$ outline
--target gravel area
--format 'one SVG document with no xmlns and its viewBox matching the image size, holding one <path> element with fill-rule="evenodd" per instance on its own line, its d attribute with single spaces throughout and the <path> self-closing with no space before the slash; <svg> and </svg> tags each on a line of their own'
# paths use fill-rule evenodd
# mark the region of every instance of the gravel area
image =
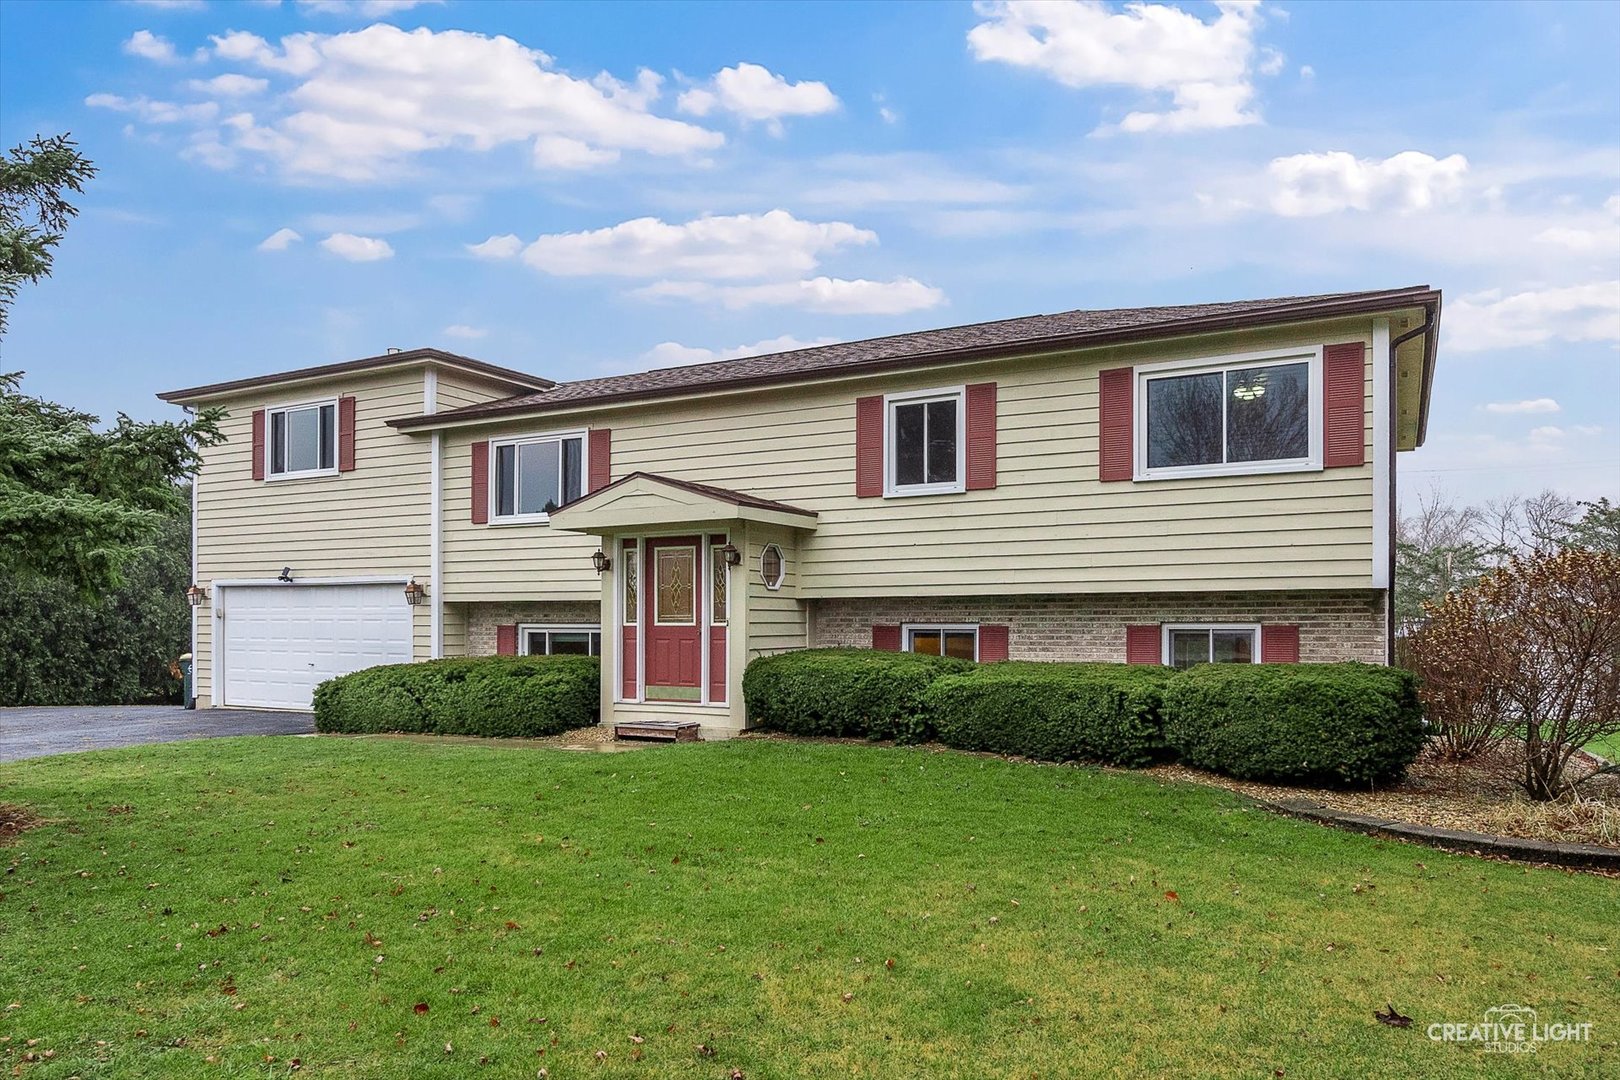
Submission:
<svg viewBox="0 0 1620 1080">
<path fill-rule="evenodd" d="M 1578 798 L 1567 798 L 1550 803 L 1538 803 L 1527 799 L 1513 782 L 1514 760 L 1505 748 L 1490 756 L 1461 763 L 1444 761 L 1427 749 L 1401 782 L 1391 787 L 1368 791 L 1305 788 L 1241 781 L 1181 765 L 1167 765 L 1148 770 L 1156 776 L 1216 786 L 1268 801 L 1304 797 L 1337 809 L 1400 820 L 1405 822 L 1494 835 L 1570 843 L 1585 843 L 1620 848 L 1620 775 L 1594 777 L 1581 786 Z M 1602 764 L 1598 758 L 1580 753 L 1570 768 L 1586 773 Z"/>
</svg>

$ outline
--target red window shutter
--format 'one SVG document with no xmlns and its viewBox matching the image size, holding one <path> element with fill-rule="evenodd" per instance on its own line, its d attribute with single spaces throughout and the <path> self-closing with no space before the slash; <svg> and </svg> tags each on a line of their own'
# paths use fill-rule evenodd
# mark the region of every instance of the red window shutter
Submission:
<svg viewBox="0 0 1620 1080">
<path fill-rule="evenodd" d="M 1323 363 L 1324 403 L 1324 466 L 1329 468 L 1365 465 L 1365 350 L 1361 342 L 1325 346 Z"/>
<path fill-rule="evenodd" d="M 338 442 L 338 467 L 340 472 L 354 471 L 355 467 L 356 398 L 351 395 L 339 396 L 337 414 Z"/>
<path fill-rule="evenodd" d="M 1130 664 L 1162 664 L 1161 631 L 1159 625 L 1154 625 L 1131 625 L 1126 627 L 1126 662 Z"/>
<path fill-rule="evenodd" d="M 1099 479 L 1104 482 L 1133 480 L 1134 470 L 1133 429 L 1133 393 L 1134 371 L 1131 367 L 1100 371 L 1099 376 Z"/>
<path fill-rule="evenodd" d="M 517 643 L 518 627 L 514 625 L 501 625 L 496 628 L 496 651 L 498 655 L 517 655 Z"/>
<path fill-rule="evenodd" d="M 607 428 L 592 428 L 589 432 L 589 473 L 587 493 L 593 492 L 611 483 L 611 430 Z"/>
<path fill-rule="evenodd" d="M 487 524 L 489 517 L 489 444 L 486 440 L 471 443 L 471 521 L 476 524 Z"/>
<path fill-rule="evenodd" d="M 882 497 L 884 465 L 883 458 L 883 399 L 881 394 L 859 398 L 856 402 L 856 493 L 858 497 Z"/>
<path fill-rule="evenodd" d="M 266 467 L 266 410 L 260 409 L 252 413 L 252 479 L 257 480 L 264 480 Z"/>
<path fill-rule="evenodd" d="M 1009 657 L 1009 627 L 1005 625 L 981 625 L 979 629 L 978 642 L 978 658 L 980 662 L 993 662 L 1006 661 Z"/>
<path fill-rule="evenodd" d="M 1263 625 L 1261 629 L 1261 661 L 1265 663 L 1299 663 L 1299 633 L 1300 629 L 1298 625 Z"/>
<path fill-rule="evenodd" d="M 966 490 L 994 489 L 997 483 L 997 385 L 992 382 L 966 386 L 966 430 L 967 436 L 966 459 Z"/>
<path fill-rule="evenodd" d="M 897 625 L 873 625 L 872 630 L 872 648 L 876 650 L 896 652 L 901 651 L 901 628 Z"/>
</svg>

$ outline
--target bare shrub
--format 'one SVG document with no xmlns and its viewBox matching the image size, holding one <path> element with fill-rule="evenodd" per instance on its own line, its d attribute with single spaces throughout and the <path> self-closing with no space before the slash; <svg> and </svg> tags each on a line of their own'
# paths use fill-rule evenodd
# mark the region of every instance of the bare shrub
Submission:
<svg viewBox="0 0 1620 1080">
<path fill-rule="evenodd" d="M 1411 641 L 1412 662 L 1423 681 L 1420 692 L 1448 752 L 1460 757 L 1477 753 L 1498 737 L 1512 739 L 1520 762 L 1518 782 L 1534 800 L 1553 799 L 1573 787 L 1564 774 L 1571 757 L 1588 741 L 1620 731 L 1620 556 L 1608 552 L 1574 549 L 1510 558 L 1505 565 L 1470 588 L 1458 590 L 1427 608 L 1427 619 Z"/>
</svg>

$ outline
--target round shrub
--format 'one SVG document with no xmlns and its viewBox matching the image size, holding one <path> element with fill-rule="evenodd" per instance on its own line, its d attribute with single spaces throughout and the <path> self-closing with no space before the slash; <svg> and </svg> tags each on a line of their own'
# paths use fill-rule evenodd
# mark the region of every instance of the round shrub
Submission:
<svg viewBox="0 0 1620 1080">
<path fill-rule="evenodd" d="M 1161 712 L 1163 689 L 1171 675 L 1166 669 L 1113 664 L 1016 662 L 979 665 L 970 671 L 941 678 L 926 689 L 922 706 L 942 742 L 955 748 L 1057 761 L 1086 760 L 1132 767 L 1147 766 L 1168 757 Z"/>
<path fill-rule="evenodd" d="M 805 736 L 864 737 L 926 742 L 934 733 L 922 709 L 923 693 L 934 679 L 973 668 L 972 662 L 913 653 L 839 648 L 794 651 L 753 660 L 744 671 L 743 688 L 750 726 Z"/>
<path fill-rule="evenodd" d="M 595 724 L 599 721 L 600 671 L 598 659 L 577 656 L 497 657 L 451 659 L 371 668 L 320 683 L 314 694 L 314 718 L 317 731 L 337 733 L 419 733 L 492 737 L 541 737 Z"/>
<path fill-rule="evenodd" d="M 1164 689 L 1165 735 L 1170 746 L 1183 762 L 1243 779 L 1316 785 L 1369 785 L 1397 780 L 1418 754 L 1425 736 L 1414 675 L 1401 669 L 1346 663 L 1342 664 L 1202 665 L 1173 676 Z"/>
</svg>

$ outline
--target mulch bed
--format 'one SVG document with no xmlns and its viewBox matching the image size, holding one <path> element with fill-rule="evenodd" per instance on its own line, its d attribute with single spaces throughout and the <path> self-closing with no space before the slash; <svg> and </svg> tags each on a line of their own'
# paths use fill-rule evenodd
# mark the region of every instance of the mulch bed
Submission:
<svg viewBox="0 0 1620 1080">
<path fill-rule="evenodd" d="M 7 846 L 13 843 L 22 832 L 41 824 L 41 819 L 25 808 L 6 804 L 0 804 L 0 846 Z"/>
<path fill-rule="evenodd" d="M 1508 746 L 1466 762 L 1444 761 L 1432 746 L 1426 749 L 1399 784 L 1372 790 L 1329 790 L 1241 781 L 1181 765 L 1163 765 L 1148 771 L 1167 778 L 1217 786 L 1269 802 L 1303 797 L 1340 810 L 1449 829 L 1510 837 L 1620 848 L 1620 775 L 1596 776 L 1579 786 L 1578 797 L 1541 804 L 1526 798 L 1514 781 L 1515 760 Z M 1569 767 L 1576 776 L 1591 772 L 1603 763 L 1597 758 L 1579 752 Z"/>
</svg>

